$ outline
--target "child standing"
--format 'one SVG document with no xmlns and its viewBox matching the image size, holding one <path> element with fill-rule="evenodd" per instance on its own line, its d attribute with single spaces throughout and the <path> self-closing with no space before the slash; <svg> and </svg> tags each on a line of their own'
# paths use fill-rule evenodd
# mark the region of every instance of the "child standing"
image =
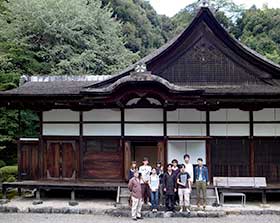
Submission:
<svg viewBox="0 0 280 223">
<path fill-rule="evenodd" d="M 129 180 L 134 177 L 134 173 L 137 169 L 137 162 L 136 161 L 132 161 L 131 163 L 131 167 L 129 171 L 128 180 Z"/>
<path fill-rule="evenodd" d="M 157 175 L 156 168 L 152 168 L 152 173 L 150 177 L 149 184 L 150 189 L 151 193 L 151 206 L 152 212 L 157 212 L 159 199 L 159 188 L 160 184 L 159 180 L 159 176 Z"/>
<path fill-rule="evenodd" d="M 180 172 L 177 176 L 177 180 L 178 190 L 179 199 L 180 207 L 181 207 L 180 212 L 182 212 L 185 207 L 188 213 L 190 212 L 190 207 L 189 209 L 190 203 L 191 184 L 191 182 L 190 175 L 186 172 L 184 163 L 180 165 Z"/>
<path fill-rule="evenodd" d="M 141 186 L 139 177 L 139 173 L 136 169 L 136 171 L 134 171 L 134 177 L 129 180 L 128 187 L 131 193 L 132 203 L 132 207 L 131 211 L 132 217 L 133 220 L 142 219 L 143 219 L 141 215 L 142 203 L 142 199 Z"/>
<path fill-rule="evenodd" d="M 175 212 L 174 203 L 174 197 L 176 190 L 176 177 L 172 170 L 172 164 L 168 164 L 167 167 L 167 172 L 164 174 L 163 179 L 163 189 L 165 193 L 166 209 L 166 211 L 171 211 Z"/>
</svg>

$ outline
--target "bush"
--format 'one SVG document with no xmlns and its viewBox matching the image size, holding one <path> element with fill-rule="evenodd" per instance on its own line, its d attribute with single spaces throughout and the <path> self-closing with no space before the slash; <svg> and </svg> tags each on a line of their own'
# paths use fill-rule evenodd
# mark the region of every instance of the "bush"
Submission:
<svg viewBox="0 0 280 223">
<path fill-rule="evenodd" d="M 6 163 L 2 160 L 0 160 L 0 168 L 4 167 L 5 165 L 6 167 Z"/>
<path fill-rule="evenodd" d="M 1 168 L 0 169 L 0 181 L 2 182 L 4 182 L 9 181 L 7 182 L 15 181 L 18 174 L 18 167 L 16 166 L 5 166 Z"/>
</svg>

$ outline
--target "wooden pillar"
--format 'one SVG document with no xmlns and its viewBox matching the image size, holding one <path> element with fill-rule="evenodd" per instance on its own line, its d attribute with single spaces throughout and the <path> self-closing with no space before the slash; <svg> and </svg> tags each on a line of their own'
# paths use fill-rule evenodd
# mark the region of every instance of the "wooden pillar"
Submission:
<svg viewBox="0 0 280 223">
<path fill-rule="evenodd" d="M 39 134 L 39 146 L 38 157 L 39 178 L 40 179 L 44 178 L 44 150 L 43 133 L 43 114 L 41 110 L 38 114 L 39 118 L 40 131 Z"/>
<path fill-rule="evenodd" d="M 128 180 L 128 175 L 130 167 L 131 161 L 131 143 L 129 141 L 125 141 L 124 146 L 124 175 L 126 180 Z"/>
<path fill-rule="evenodd" d="M 253 177 L 255 176 L 255 156 L 254 139 L 254 134 L 253 117 L 253 111 L 250 111 L 249 114 L 250 126 L 249 149 L 249 168 L 250 176 Z"/>
<path fill-rule="evenodd" d="M 211 155 L 212 157 L 211 150 L 211 146 L 210 141 L 208 138 L 206 141 L 206 164 L 208 168 L 209 177 L 209 181 L 212 182 L 212 166 Z M 210 135 L 210 112 L 208 111 L 206 111 L 206 136 L 209 137 Z"/>
<path fill-rule="evenodd" d="M 80 178 L 82 178 L 83 162 L 82 163 L 83 159 L 84 144 L 83 139 L 83 113 L 81 110 L 79 113 L 79 158 L 76 163 L 77 166 L 75 167 L 80 167 L 75 169 L 78 170 L 78 174 L 76 175 L 80 176 L 75 179 Z"/>
<path fill-rule="evenodd" d="M 249 155 L 250 159 L 249 163 L 250 167 L 249 169 L 250 171 L 250 176 L 253 177 L 255 176 L 255 151 L 254 146 L 254 142 L 251 138 L 249 146 L 250 146 L 249 154 L 250 156 Z"/>
</svg>

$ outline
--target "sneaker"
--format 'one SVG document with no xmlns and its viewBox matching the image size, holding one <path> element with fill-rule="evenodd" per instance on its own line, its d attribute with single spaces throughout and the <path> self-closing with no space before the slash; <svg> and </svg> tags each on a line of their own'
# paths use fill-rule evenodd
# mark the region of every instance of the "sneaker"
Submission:
<svg viewBox="0 0 280 223">
<path fill-rule="evenodd" d="M 137 217 L 137 219 L 143 219 L 143 217 Z"/>
<path fill-rule="evenodd" d="M 154 208 L 155 212 L 159 211 L 156 209 L 155 209 Z"/>
<path fill-rule="evenodd" d="M 132 220 L 137 221 L 137 218 L 132 218 Z"/>
<path fill-rule="evenodd" d="M 186 209 L 187 213 L 190 213 L 190 209 L 188 208 Z"/>
</svg>

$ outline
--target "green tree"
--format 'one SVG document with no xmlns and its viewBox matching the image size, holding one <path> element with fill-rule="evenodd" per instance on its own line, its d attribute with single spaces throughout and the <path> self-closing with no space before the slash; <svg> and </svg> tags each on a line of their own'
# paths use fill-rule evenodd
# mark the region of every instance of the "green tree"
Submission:
<svg viewBox="0 0 280 223">
<path fill-rule="evenodd" d="M 123 68 L 135 60 L 137 56 L 125 48 L 121 32 L 121 25 L 111 17 L 113 12 L 107 7 L 101 7 L 100 1 L 96 0 L 46 0 L 42 1 L 32 0 L 14 0 L 3 5 L 9 10 L 10 17 L 13 18 L 8 22 L 3 17 L 0 21 L 1 28 L 0 33 L 3 43 L 8 42 L 14 44 L 28 54 L 17 59 L 27 59 L 30 66 L 26 66 L 29 68 L 28 74 L 50 74 L 61 75 L 66 74 L 73 75 L 96 74 L 111 74 Z"/>
<path fill-rule="evenodd" d="M 262 9 L 258 9 L 254 6 L 249 9 L 243 12 L 242 16 L 238 19 L 236 24 L 236 28 L 234 32 L 235 37 L 241 40 L 245 44 L 259 53 L 263 55 L 277 63 L 280 63 L 280 9 L 269 9 L 266 5 Z"/>
<path fill-rule="evenodd" d="M 146 55 L 155 49 L 158 48 L 166 42 L 170 37 L 171 32 L 173 29 L 171 19 L 165 16 L 158 15 L 148 1 L 142 0 L 101 0 L 104 6 L 108 6 L 112 7 L 114 17 L 123 24 L 122 28 L 122 32 L 125 38 L 126 43 L 125 46 L 129 49 L 136 53 L 138 52 L 141 57 Z"/>
<path fill-rule="evenodd" d="M 227 30 L 231 31 L 234 27 L 234 23 L 241 15 L 243 11 L 244 10 L 242 6 L 236 4 L 231 0 L 211 0 L 210 3 L 209 7 L 217 19 Z M 181 32 L 184 28 L 186 28 L 193 18 L 197 13 L 201 6 L 201 1 L 199 0 L 193 3 L 188 5 L 174 16 L 173 15 L 172 19 L 176 26 L 175 32 L 177 33 Z"/>
</svg>

